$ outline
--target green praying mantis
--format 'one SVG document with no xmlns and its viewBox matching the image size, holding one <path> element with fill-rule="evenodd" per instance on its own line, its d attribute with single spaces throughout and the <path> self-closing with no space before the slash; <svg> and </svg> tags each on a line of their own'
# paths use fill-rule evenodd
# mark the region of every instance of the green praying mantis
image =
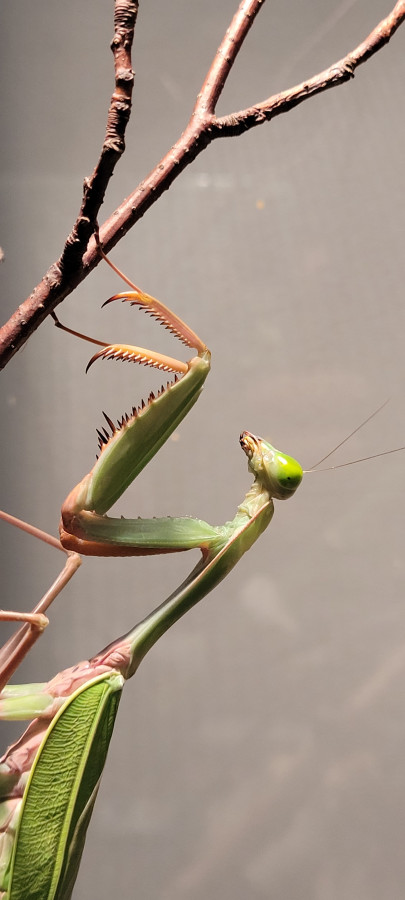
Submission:
<svg viewBox="0 0 405 900">
<path fill-rule="evenodd" d="M 108 429 L 99 430 L 99 456 L 93 468 L 71 492 L 62 507 L 59 541 L 3 514 L 9 520 L 67 551 L 67 562 L 59 578 L 30 614 L 0 611 L 0 619 L 24 622 L 0 652 L 0 718 L 31 721 L 23 735 L 10 747 L 0 761 L 0 900 L 67 900 L 71 896 L 112 733 L 123 683 L 133 675 L 147 652 L 176 621 L 220 583 L 271 522 L 274 510 L 273 500 L 291 498 L 304 477 L 300 463 L 245 430 L 239 438 L 254 480 L 232 519 L 219 527 L 194 518 L 115 519 L 105 515 L 165 442 L 198 399 L 210 368 L 210 351 L 197 335 L 165 305 L 142 291 L 124 277 L 132 291 L 115 295 L 107 302 L 122 300 L 147 311 L 196 354 L 186 363 L 143 348 L 120 344 L 106 344 L 76 332 L 72 333 L 101 346 L 87 367 L 100 358 L 142 363 L 174 375 L 174 380 L 116 424 L 105 414 Z M 200 548 L 201 559 L 178 589 L 127 634 L 112 642 L 95 656 L 56 675 L 49 683 L 10 686 L 7 682 L 47 624 L 46 609 L 79 566 L 81 555 L 126 556 L 174 552 Z"/>
<path fill-rule="evenodd" d="M 3 513 L 2 517 L 66 552 L 67 558 L 62 573 L 30 614 L 0 611 L 0 620 L 23 621 L 21 627 L 0 651 L 0 718 L 11 720 L 31 720 L 26 730 L 0 760 L 0 900 L 67 900 L 71 897 L 110 741 L 122 689 L 153 645 L 175 622 L 219 584 L 269 525 L 274 511 L 273 499 L 284 500 L 295 494 L 305 472 L 294 458 L 278 451 L 266 441 L 244 430 L 239 442 L 248 459 L 248 467 L 254 479 L 233 519 L 218 527 L 194 518 L 115 519 L 106 513 L 167 440 L 198 399 L 210 369 L 210 351 L 197 335 L 164 304 L 137 288 L 105 257 L 106 261 L 125 280 L 132 291 L 114 295 L 107 303 L 120 299 L 148 312 L 196 354 L 186 363 L 143 348 L 121 344 L 106 344 L 63 326 L 55 316 L 58 327 L 100 346 L 87 368 L 100 358 L 142 363 L 174 375 L 174 379 L 116 424 L 104 414 L 108 427 L 98 431 L 100 453 L 93 468 L 72 491 L 62 505 L 60 541 Z M 47 625 L 46 610 L 79 566 L 81 555 L 126 556 L 176 552 L 199 548 L 202 556 L 187 578 L 168 598 L 128 632 L 92 657 L 56 675 L 48 684 L 8 685 L 10 678 Z M 376 414 L 377 410 L 340 443 L 339 447 Z M 335 448 L 309 471 L 313 471 L 331 455 Z"/>
</svg>

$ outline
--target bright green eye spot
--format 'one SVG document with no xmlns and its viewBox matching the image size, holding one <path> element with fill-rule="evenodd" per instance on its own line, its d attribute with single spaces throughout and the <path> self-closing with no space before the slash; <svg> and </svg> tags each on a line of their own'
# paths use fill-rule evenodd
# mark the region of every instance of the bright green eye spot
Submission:
<svg viewBox="0 0 405 900">
<path fill-rule="evenodd" d="M 303 471 L 301 465 L 292 457 L 276 452 L 274 458 L 272 465 L 274 479 L 278 482 L 280 490 L 283 492 L 283 496 L 278 495 L 280 499 L 285 499 L 293 493 L 301 483 L 303 476 Z"/>
</svg>

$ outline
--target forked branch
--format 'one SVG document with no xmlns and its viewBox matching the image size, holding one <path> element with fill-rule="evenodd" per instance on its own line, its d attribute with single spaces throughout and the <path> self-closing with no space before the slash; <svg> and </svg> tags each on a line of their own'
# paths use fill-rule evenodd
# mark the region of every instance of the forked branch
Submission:
<svg viewBox="0 0 405 900">
<path fill-rule="evenodd" d="M 215 116 L 216 106 L 234 62 L 246 36 L 265 0 L 243 0 L 222 41 L 199 94 L 189 122 L 181 137 L 146 178 L 100 228 L 100 237 L 105 250 L 109 251 L 145 213 L 178 176 L 213 139 L 240 134 L 289 110 L 310 97 L 344 83 L 353 77 L 356 68 L 367 60 L 387 43 L 405 18 L 405 0 L 398 0 L 390 14 L 376 26 L 366 39 L 344 57 L 325 70 L 300 84 L 240 111 L 220 117 Z M 97 265 L 101 257 L 95 240 L 91 237 L 112 170 L 124 148 L 123 140 L 126 122 L 129 116 L 132 86 L 132 72 L 129 53 L 137 11 L 137 0 L 116 0 L 116 14 L 122 14 L 127 37 L 118 41 L 115 56 L 117 85 L 110 111 L 106 139 L 100 159 L 92 176 L 85 184 L 81 211 L 58 262 L 52 265 L 38 286 L 0 331 L 0 367 L 4 367 L 13 354 L 18 350 L 40 323 Z"/>
</svg>

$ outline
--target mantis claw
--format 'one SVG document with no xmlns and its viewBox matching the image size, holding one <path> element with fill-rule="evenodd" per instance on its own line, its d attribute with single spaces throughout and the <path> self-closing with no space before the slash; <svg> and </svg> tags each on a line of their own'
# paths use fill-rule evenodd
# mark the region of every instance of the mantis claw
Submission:
<svg viewBox="0 0 405 900">
<path fill-rule="evenodd" d="M 176 372 L 184 374 L 189 370 L 189 365 L 174 358 L 169 357 L 154 351 L 147 350 L 143 348 L 135 346 L 122 344 L 111 344 L 103 347 L 91 358 L 86 368 L 86 373 L 97 359 L 108 359 L 126 362 L 134 362 L 156 368 L 166 372 Z"/>
<path fill-rule="evenodd" d="M 125 292 L 116 294 L 103 303 L 103 307 L 116 300 L 120 300 L 123 302 L 129 302 L 131 306 L 137 306 L 141 309 L 147 312 L 183 343 L 190 348 L 196 349 L 199 354 L 203 353 L 207 350 L 206 346 L 190 327 L 186 323 L 164 304 L 152 296 L 145 293 L 137 289 L 135 292 Z"/>
</svg>

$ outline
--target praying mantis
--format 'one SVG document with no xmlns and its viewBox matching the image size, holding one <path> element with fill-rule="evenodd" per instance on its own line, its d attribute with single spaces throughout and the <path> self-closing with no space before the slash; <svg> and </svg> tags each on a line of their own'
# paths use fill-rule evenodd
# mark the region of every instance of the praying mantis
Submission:
<svg viewBox="0 0 405 900">
<path fill-rule="evenodd" d="M 90 473 L 72 490 L 61 507 L 60 541 L 42 534 L 43 538 L 65 549 L 68 559 L 61 575 L 31 614 L 0 612 L 0 618 L 25 622 L 0 652 L 0 717 L 11 720 L 32 720 L 23 735 L 7 751 L 0 762 L 0 900 L 68 900 L 73 889 L 110 742 L 122 689 L 156 641 L 182 616 L 220 583 L 268 526 L 274 513 L 274 500 L 289 499 L 300 485 L 304 472 L 299 462 L 245 430 L 239 438 L 254 480 L 231 521 L 217 527 L 195 518 L 117 519 L 106 514 L 186 416 L 201 393 L 210 368 L 210 351 L 195 333 L 164 304 L 140 290 L 123 276 L 132 290 L 112 296 L 106 303 L 119 300 L 145 310 L 196 354 L 187 362 L 127 344 L 107 344 L 66 328 L 56 319 L 57 326 L 100 346 L 86 368 L 102 358 L 143 364 L 174 375 L 174 379 L 116 424 L 104 413 L 108 429 L 99 430 L 99 456 Z M 44 612 L 79 566 L 81 556 L 126 556 L 170 553 L 200 548 L 201 558 L 185 580 L 169 597 L 134 627 L 91 658 L 61 672 L 47 683 L 9 686 L 8 681 L 48 623 Z"/>
<path fill-rule="evenodd" d="M 273 499 L 285 500 L 293 495 L 304 477 L 300 463 L 247 431 L 241 432 L 240 443 L 254 481 L 239 506 L 233 519 L 218 527 L 194 518 L 118 519 L 105 515 L 164 443 L 198 399 L 210 368 L 210 351 L 197 335 L 163 304 L 126 280 L 132 291 L 115 295 L 108 302 L 121 300 L 146 311 L 189 348 L 198 352 L 186 363 L 137 346 L 103 343 L 76 332 L 72 332 L 101 346 L 87 367 L 100 358 L 142 363 L 174 375 L 174 380 L 117 422 L 105 416 L 109 429 L 99 430 L 99 456 L 93 468 L 72 491 L 62 505 L 60 541 L 69 556 L 61 577 L 30 614 L 1 612 L 0 618 L 24 622 L 0 652 L 1 718 L 31 721 L 23 736 L 12 745 L 0 761 L 0 900 L 67 900 L 71 896 L 110 741 L 122 688 L 153 645 L 178 619 L 219 584 L 269 525 L 274 511 Z M 78 566 L 79 555 L 126 556 L 176 552 L 200 548 L 201 559 L 176 591 L 126 634 L 89 659 L 61 672 L 48 683 L 24 685 L 6 684 L 47 624 L 45 611 Z"/>
</svg>

